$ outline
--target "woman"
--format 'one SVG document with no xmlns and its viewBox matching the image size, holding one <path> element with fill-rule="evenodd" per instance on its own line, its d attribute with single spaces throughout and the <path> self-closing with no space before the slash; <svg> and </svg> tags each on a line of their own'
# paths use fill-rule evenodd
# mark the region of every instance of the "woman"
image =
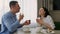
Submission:
<svg viewBox="0 0 60 34">
<path fill-rule="evenodd" d="M 42 27 L 47 29 L 48 31 L 47 32 L 55 33 L 53 32 L 55 31 L 53 31 L 55 27 L 53 20 L 48 11 L 46 8 L 43 7 L 39 9 L 39 16 L 41 17 L 36 19 L 37 23 L 39 23 Z"/>
</svg>

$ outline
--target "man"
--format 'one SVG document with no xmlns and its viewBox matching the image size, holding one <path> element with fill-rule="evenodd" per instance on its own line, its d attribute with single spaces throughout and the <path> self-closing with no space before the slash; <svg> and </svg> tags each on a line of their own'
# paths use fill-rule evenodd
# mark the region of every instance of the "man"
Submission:
<svg viewBox="0 0 60 34">
<path fill-rule="evenodd" d="M 30 24 L 29 21 L 25 21 L 25 23 L 21 24 L 19 23 L 23 18 L 25 16 L 21 15 L 20 15 L 18 20 L 16 17 L 16 13 L 18 13 L 20 9 L 19 5 L 17 1 L 11 1 L 9 5 L 10 7 L 10 11 L 3 16 L 2 19 L 1 31 L 0 34 L 14 34 L 19 27 L 21 28 L 21 27 L 25 25 L 29 25 Z"/>
</svg>

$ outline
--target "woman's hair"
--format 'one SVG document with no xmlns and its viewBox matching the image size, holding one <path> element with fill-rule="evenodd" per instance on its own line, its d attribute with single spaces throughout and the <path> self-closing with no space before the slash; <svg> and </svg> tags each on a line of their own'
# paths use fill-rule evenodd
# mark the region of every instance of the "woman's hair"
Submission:
<svg viewBox="0 0 60 34">
<path fill-rule="evenodd" d="M 42 8 L 44 9 L 45 13 L 44 17 L 47 17 L 47 15 L 50 15 L 47 8 L 43 7 Z M 40 15 L 40 17 L 41 17 L 41 16 Z"/>
</svg>

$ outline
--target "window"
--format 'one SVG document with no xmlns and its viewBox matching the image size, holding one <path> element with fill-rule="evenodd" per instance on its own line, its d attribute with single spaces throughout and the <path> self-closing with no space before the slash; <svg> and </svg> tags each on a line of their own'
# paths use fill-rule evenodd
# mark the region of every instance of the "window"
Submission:
<svg viewBox="0 0 60 34">
<path fill-rule="evenodd" d="M 60 10 L 60 0 L 53 0 L 53 10 Z"/>
</svg>

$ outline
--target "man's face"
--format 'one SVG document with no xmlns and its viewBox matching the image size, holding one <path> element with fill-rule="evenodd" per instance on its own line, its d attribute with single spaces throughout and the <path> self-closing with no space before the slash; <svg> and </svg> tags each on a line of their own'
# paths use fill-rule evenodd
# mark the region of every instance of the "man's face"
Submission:
<svg viewBox="0 0 60 34">
<path fill-rule="evenodd" d="M 18 3 L 16 3 L 16 4 L 13 8 L 14 12 L 16 13 L 20 11 L 20 7 Z"/>
</svg>

